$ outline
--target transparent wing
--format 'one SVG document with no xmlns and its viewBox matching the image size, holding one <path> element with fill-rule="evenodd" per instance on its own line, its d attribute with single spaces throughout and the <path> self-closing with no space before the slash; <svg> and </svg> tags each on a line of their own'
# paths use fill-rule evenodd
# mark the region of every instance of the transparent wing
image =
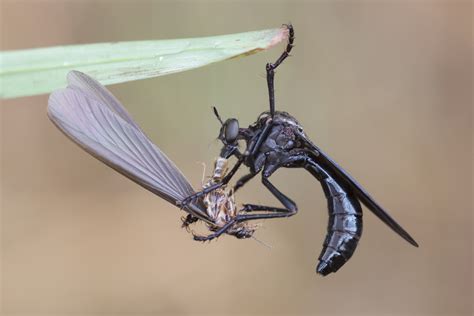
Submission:
<svg viewBox="0 0 474 316">
<path fill-rule="evenodd" d="M 65 89 L 56 91 L 51 94 L 48 104 L 48 115 L 54 124 L 68 137 L 88 152 L 111 167 L 147 189 L 173 204 L 175 204 L 195 192 L 185 177 L 169 158 L 156 146 L 151 142 L 130 116 L 125 109 L 111 93 L 95 80 L 80 72 L 73 71 L 68 74 L 69 86 Z M 193 207 L 201 216 L 206 213 Z"/>
</svg>

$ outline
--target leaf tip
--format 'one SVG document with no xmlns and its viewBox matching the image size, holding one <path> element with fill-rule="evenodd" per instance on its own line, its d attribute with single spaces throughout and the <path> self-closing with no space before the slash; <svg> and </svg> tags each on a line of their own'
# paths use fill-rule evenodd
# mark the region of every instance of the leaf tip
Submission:
<svg viewBox="0 0 474 316">
<path fill-rule="evenodd" d="M 269 47 L 268 45 L 267 49 L 272 47 L 278 44 L 283 41 L 285 41 L 288 39 L 289 35 L 289 29 L 287 25 L 283 25 L 277 32 L 274 37 L 270 40 Z"/>
</svg>

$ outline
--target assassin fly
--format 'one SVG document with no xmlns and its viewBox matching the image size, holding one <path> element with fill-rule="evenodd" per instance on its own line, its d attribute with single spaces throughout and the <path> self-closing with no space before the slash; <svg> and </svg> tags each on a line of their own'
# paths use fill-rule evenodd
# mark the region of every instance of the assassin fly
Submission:
<svg viewBox="0 0 474 316">
<path fill-rule="evenodd" d="M 269 111 L 262 113 L 253 124 L 246 128 L 240 128 L 236 118 L 227 119 L 224 123 L 214 107 L 214 112 L 221 124 L 220 139 L 224 145 L 220 153 L 221 158 L 228 159 L 233 156 L 238 160 L 229 173 L 219 182 L 209 186 L 200 191 L 189 196 L 179 204 L 185 208 L 196 199 L 226 185 L 242 164 L 249 168 L 249 173 L 238 180 L 234 188 L 235 192 L 251 179 L 261 172 L 261 183 L 279 200 L 283 207 L 278 207 L 248 204 L 244 205 L 243 212 L 230 219 L 226 225 L 201 240 L 211 240 L 228 231 L 234 224 L 251 220 L 289 217 L 297 214 L 297 205 L 292 200 L 282 193 L 269 181 L 269 177 L 280 168 L 304 168 L 320 182 L 328 202 L 329 220 L 326 236 L 316 271 L 323 275 L 335 272 L 347 262 L 354 252 L 362 233 L 362 215 L 361 202 L 380 219 L 399 235 L 414 246 L 418 246 L 415 240 L 375 201 L 359 183 L 309 139 L 300 123 L 288 113 L 275 110 L 274 86 L 275 69 L 288 57 L 293 47 L 294 31 L 292 26 L 288 25 L 289 34 L 288 43 L 285 50 L 275 63 L 266 63 L 267 82 L 269 97 Z M 247 147 L 243 153 L 239 150 L 238 141 L 244 141 Z"/>
<path fill-rule="evenodd" d="M 179 204 L 188 196 L 195 193 L 189 182 L 171 160 L 155 145 L 148 138 L 120 103 L 104 86 L 85 74 L 77 71 L 73 71 L 68 74 L 68 88 L 52 92 L 48 104 L 48 115 L 52 122 L 70 139 L 92 155 L 128 178 L 174 205 Z M 247 238 L 251 237 L 256 227 L 240 222 L 232 221 L 232 225 L 227 224 L 239 213 L 233 196 L 230 190 L 226 190 L 225 185 L 202 196 L 189 203 L 183 208 L 189 215 L 183 223 L 185 227 L 198 220 L 203 220 L 211 231 L 218 231 L 225 227 L 227 233 L 238 238 Z M 220 182 L 227 172 L 227 159 L 217 158 L 213 175 L 203 187 L 208 188 Z M 194 235 L 195 240 L 200 240 L 205 237 Z"/>
</svg>

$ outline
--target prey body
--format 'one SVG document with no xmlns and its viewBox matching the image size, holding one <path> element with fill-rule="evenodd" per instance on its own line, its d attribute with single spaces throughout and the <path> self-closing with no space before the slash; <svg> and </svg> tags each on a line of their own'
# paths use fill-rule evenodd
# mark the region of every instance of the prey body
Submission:
<svg viewBox="0 0 474 316">
<path fill-rule="evenodd" d="M 202 196 L 202 200 L 209 219 L 206 224 L 210 231 L 215 232 L 226 227 L 226 233 L 241 239 L 253 237 L 252 236 L 257 227 L 256 225 L 252 225 L 247 222 L 235 222 L 234 220 L 239 212 L 234 195 L 234 190 L 224 185 Z M 221 182 L 228 172 L 228 159 L 219 156 L 215 161 L 213 174 L 210 176 L 208 181 L 202 185 L 203 191 L 216 184 Z M 188 214 L 183 220 L 183 226 L 188 230 L 190 225 L 199 219 L 191 214 Z M 195 240 L 200 241 L 210 240 L 205 236 L 196 234 L 191 231 Z"/>
</svg>

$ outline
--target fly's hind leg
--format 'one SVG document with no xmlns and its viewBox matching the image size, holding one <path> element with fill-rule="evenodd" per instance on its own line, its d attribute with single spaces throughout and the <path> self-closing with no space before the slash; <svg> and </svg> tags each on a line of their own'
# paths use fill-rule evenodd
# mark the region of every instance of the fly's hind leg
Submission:
<svg viewBox="0 0 474 316">
<path fill-rule="evenodd" d="M 260 205 L 250 204 L 243 204 L 243 208 L 239 211 L 241 212 L 245 212 L 264 211 L 269 212 L 284 213 L 288 213 L 288 209 L 284 208 L 275 207 L 269 206 Z"/>
<path fill-rule="evenodd" d="M 236 217 L 240 221 L 264 219 L 277 218 L 288 217 L 292 216 L 296 214 L 298 209 L 296 203 L 279 191 L 268 179 L 268 178 L 274 171 L 280 167 L 280 165 L 271 165 L 271 167 L 267 167 L 262 174 L 262 182 L 265 187 L 283 204 L 284 208 L 278 207 L 268 206 L 249 204 L 245 204 L 241 211 L 246 212 L 260 211 L 268 213 L 256 214 L 243 214 Z"/>
</svg>

